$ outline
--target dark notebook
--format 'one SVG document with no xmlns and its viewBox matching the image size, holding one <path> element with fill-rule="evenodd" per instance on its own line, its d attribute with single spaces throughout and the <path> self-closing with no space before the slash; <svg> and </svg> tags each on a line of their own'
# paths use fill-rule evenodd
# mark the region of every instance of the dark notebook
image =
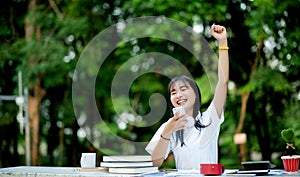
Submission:
<svg viewBox="0 0 300 177">
<path fill-rule="evenodd" d="M 244 169 L 250 170 L 253 169 L 257 170 L 262 169 L 269 169 L 271 168 L 271 164 L 270 161 L 249 161 L 245 162 L 241 162 L 242 165 Z"/>
<path fill-rule="evenodd" d="M 240 174 L 249 174 L 264 175 L 268 174 L 272 165 L 271 164 L 269 161 L 246 161 L 248 162 L 243 162 L 241 163 L 243 167 L 243 168 L 238 170 L 237 173 Z"/>
</svg>

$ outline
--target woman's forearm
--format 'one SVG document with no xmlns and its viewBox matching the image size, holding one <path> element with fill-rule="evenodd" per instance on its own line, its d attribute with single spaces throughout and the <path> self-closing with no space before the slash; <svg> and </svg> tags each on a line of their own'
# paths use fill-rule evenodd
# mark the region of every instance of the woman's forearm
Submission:
<svg viewBox="0 0 300 177">
<path fill-rule="evenodd" d="M 222 84 L 226 84 L 228 83 L 229 75 L 229 59 L 228 50 L 219 50 L 218 73 L 218 78 L 220 83 Z M 228 46 L 227 41 L 227 39 L 224 39 L 219 41 L 219 47 L 222 46 Z"/>
<path fill-rule="evenodd" d="M 169 144 L 169 140 L 166 140 L 170 138 L 168 136 L 167 139 L 163 139 L 166 138 L 167 137 L 164 137 L 164 138 L 160 138 L 159 141 L 153 151 L 151 156 L 152 160 L 154 166 L 159 166 L 157 167 L 161 166 L 164 160 L 165 155 Z"/>
<path fill-rule="evenodd" d="M 220 116 L 222 111 L 226 100 L 227 91 L 229 76 L 229 57 L 228 50 L 219 50 L 218 70 L 218 82 L 216 88 L 214 100 L 214 102 L 218 115 Z M 224 39 L 219 41 L 219 47 L 223 47 L 228 45 L 227 43 L 227 39 Z"/>
</svg>

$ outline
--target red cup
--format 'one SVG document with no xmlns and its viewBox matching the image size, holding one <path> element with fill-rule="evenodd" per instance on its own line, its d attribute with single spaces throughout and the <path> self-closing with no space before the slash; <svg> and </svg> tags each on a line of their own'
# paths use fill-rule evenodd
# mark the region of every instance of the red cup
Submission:
<svg viewBox="0 0 300 177">
<path fill-rule="evenodd" d="M 283 162 L 284 168 L 286 172 L 298 172 L 299 168 L 299 160 L 300 156 L 296 156 L 296 155 L 294 156 L 282 156 L 281 158 Z"/>
</svg>

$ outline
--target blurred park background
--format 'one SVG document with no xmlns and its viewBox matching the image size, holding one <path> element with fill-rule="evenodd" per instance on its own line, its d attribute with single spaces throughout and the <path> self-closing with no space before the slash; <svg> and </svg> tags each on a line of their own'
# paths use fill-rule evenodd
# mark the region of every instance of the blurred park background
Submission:
<svg viewBox="0 0 300 177">
<path fill-rule="evenodd" d="M 230 59 L 230 80 L 225 112 L 225 121 L 222 125 L 219 142 L 219 160 L 227 168 L 238 168 L 241 161 L 260 160 L 269 160 L 279 168 L 283 166 L 279 157 L 284 153 L 285 145 L 279 133 L 284 128 L 293 127 L 299 136 L 300 100 L 300 19 L 299 13 L 300 0 L 197 0 L 193 1 L 183 0 L 83 0 L 5 0 L 0 7 L 0 116 L 0 167 L 24 165 L 59 166 L 78 166 L 81 152 L 97 152 L 99 161 L 103 154 L 125 154 L 134 151 L 117 143 L 121 150 L 117 152 L 110 149 L 95 148 L 86 137 L 84 132 L 78 124 L 72 104 L 72 79 L 77 61 L 88 43 L 99 33 L 110 26 L 130 18 L 149 16 L 167 17 L 184 23 L 192 27 L 210 43 L 214 51 L 219 52 L 216 44 L 209 32 L 210 26 L 214 23 L 227 27 Z M 99 80 L 96 84 L 95 96 L 100 112 L 106 123 L 115 134 L 131 141 L 149 141 L 161 122 L 165 121 L 169 118 L 167 113 L 156 125 L 146 128 L 131 125 L 137 118 L 132 113 L 124 111 L 124 114 L 117 115 L 111 103 L 110 87 L 115 73 L 128 58 L 149 52 L 159 52 L 173 56 L 185 65 L 197 81 L 201 82 L 202 71 L 192 58 L 188 51 L 173 43 L 157 39 L 134 39 L 116 48 L 109 56 L 110 60 L 102 66 Z M 135 112 L 143 115 L 149 111 L 148 99 L 155 91 L 166 95 L 168 79 L 161 74 L 149 73 L 136 80 L 130 91 L 130 101 Z M 246 134 L 246 142 L 233 142 L 235 133 Z M 204 110 L 213 95 L 204 95 L 202 107 Z M 128 117 L 128 122 L 120 124 L 115 121 L 116 116 Z M 164 165 L 165 169 L 174 167 L 171 157 Z M 26 125 L 30 126 L 29 141 L 26 132 Z M 30 120 L 29 124 L 24 123 L 27 114 Z M 103 131 L 100 138 L 108 138 Z"/>
</svg>

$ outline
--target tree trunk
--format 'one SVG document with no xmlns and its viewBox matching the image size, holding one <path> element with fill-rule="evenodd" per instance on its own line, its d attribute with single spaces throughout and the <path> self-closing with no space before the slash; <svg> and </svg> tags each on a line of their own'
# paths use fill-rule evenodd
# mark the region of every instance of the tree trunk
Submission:
<svg viewBox="0 0 300 177">
<path fill-rule="evenodd" d="M 66 147 L 70 149 L 70 151 L 67 151 L 66 154 L 67 156 L 71 157 L 71 162 L 68 164 L 71 164 L 73 166 L 78 166 L 78 162 L 80 161 L 80 156 L 81 156 L 79 147 L 79 143 L 78 136 L 72 136 L 71 138 L 72 142 L 72 146 L 70 147 Z M 78 132 L 79 128 L 80 128 L 78 124 L 74 123 L 72 126 L 72 131 L 74 132 Z"/>
<path fill-rule="evenodd" d="M 39 75 L 38 82 L 33 85 L 33 87 L 31 87 L 29 92 L 30 92 L 28 100 L 29 117 L 29 121 L 31 132 L 30 131 L 31 137 L 31 165 L 40 165 L 39 143 L 39 130 L 40 114 L 39 107 L 42 99 L 45 95 L 46 94 L 46 90 L 42 88 L 41 84 L 42 82 L 42 77 L 40 76 Z M 32 19 L 26 18 L 25 21 L 25 38 L 27 42 L 29 42 L 34 39 L 36 40 L 40 40 L 41 36 L 40 30 L 35 23 L 36 22 Z M 28 12 L 33 11 L 37 4 L 37 0 L 29 0 L 28 5 Z M 29 65 L 34 65 L 38 59 L 36 58 L 30 58 Z"/>
<path fill-rule="evenodd" d="M 242 99 L 241 106 L 241 112 L 240 114 L 239 123 L 236 129 L 236 133 L 242 133 L 242 130 L 244 125 L 244 121 L 246 116 L 247 108 L 247 104 L 249 99 L 250 93 L 251 95 L 251 90 L 250 90 L 245 93 L 242 93 L 241 98 Z M 253 79 L 253 76 L 257 69 L 258 64 L 261 57 L 261 52 L 263 45 L 264 40 L 262 37 L 259 41 L 258 45 L 255 59 L 251 66 L 251 71 L 249 81 L 250 83 Z M 241 161 L 243 162 L 247 160 L 246 151 L 246 145 L 244 144 L 240 144 L 239 147 L 241 157 Z"/>
<path fill-rule="evenodd" d="M 236 129 L 236 133 L 242 133 L 242 131 L 243 127 L 246 114 L 247 103 L 250 95 L 250 91 L 247 92 L 242 94 L 241 97 L 242 100 L 241 105 L 241 112 L 239 120 L 239 123 Z"/>
<path fill-rule="evenodd" d="M 29 111 L 30 123 L 30 127 L 31 133 L 30 131 L 31 137 L 31 165 L 35 166 L 36 165 L 40 165 L 40 155 L 39 151 L 40 137 L 39 125 L 40 121 L 40 113 L 39 109 L 42 98 L 44 97 L 46 93 L 45 89 L 41 88 L 40 81 L 39 82 L 35 84 L 33 90 L 32 88 L 32 93 L 33 94 L 29 95 L 28 102 Z"/>
<path fill-rule="evenodd" d="M 63 166 L 64 149 L 64 125 L 63 122 L 59 130 L 59 144 L 58 149 L 59 147 L 58 152 L 58 166 Z"/>
<path fill-rule="evenodd" d="M 236 129 L 236 133 L 242 133 L 243 126 L 244 124 L 245 116 L 246 118 L 247 103 L 251 92 L 249 91 L 247 92 L 242 94 L 241 96 L 242 100 L 241 107 L 241 112 L 239 120 L 239 123 Z M 244 144 L 239 144 L 239 148 L 240 152 L 241 162 L 243 162 L 247 161 L 247 156 L 246 145 Z"/>
<path fill-rule="evenodd" d="M 270 141 L 270 136 L 268 123 L 267 118 L 267 113 L 265 107 L 267 106 L 267 102 L 266 99 L 261 99 L 260 102 L 261 102 L 263 106 L 257 109 L 259 110 L 255 117 L 254 118 L 254 122 L 256 126 L 256 132 L 260 148 L 260 150 L 262 154 L 262 160 L 271 160 Z M 266 91 L 267 93 L 267 90 Z"/>
</svg>

